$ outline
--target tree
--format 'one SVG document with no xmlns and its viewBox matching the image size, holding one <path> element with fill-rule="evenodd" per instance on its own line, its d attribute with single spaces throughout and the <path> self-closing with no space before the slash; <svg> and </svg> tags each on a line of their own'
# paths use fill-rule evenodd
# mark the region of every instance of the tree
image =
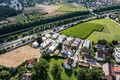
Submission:
<svg viewBox="0 0 120 80">
<path fill-rule="evenodd" d="M 0 49 L 0 54 L 6 53 L 8 51 L 4 48 L 2 49 Z"/>
<path fill-rule="evenodd" d="M 97 44 L 102 45 L 106 45 L 107 43 L 108 42 L 104 39 L 102 40 L 98 40 Z"/>
<path fill-rule="evenodd" d="M 108 52 L 111 54 L 114 52 L 114 48 L 110 47 L 109 46 Z"/>
<path fill-rule="evenodd" d="M 18 69 L 18 73 L 20 77 L 22 73 L 27 72 L 27 68 L 26 70 L 25 66 L 20 66 Z"/>
<path fill-rule="evenodd" d="M 42 58 L 46 59 L 50 58 L 50 53 L 49 52 L 45 50 L 44 52 L 43 50 L 42 57 Z"/>
<path fill-rule="evenodd" d="M 0 49 L 0 54 L 2 54 L 2 49 Z"/>
<path fill-rule="evenodd" d="M 0 71 L 4 70 L 3 69 L 3 66 L 0 66 Z"/>
<path fill-rule="evenodd" d="M 54 80 L 60 80 L 61 78 L 62 68 L 61 70 L 60 64 L 59 66 L 56 62 L 52 67 L 51 71 L 52 77 L 53 75 Z"/>
<path fill-rule="evenodd" d="M 78 72 L 77 76 L 77 80 L 103 80 L 103 75 L 104 77 L 103 71 L 101 69 L 93 68 L 91 69 L 80 69 Z"/>
<path fill-rule="evenodd" d="M 10 73 L 8 71 L 2 70 L 4 71 L 0 71 L 0 79 L 5 80 L 9 80 L 10 76 Z"/>
<path fill-rule="evenodd" d="M 107 62 L 114 65 L 115 63 L 116 65 L 116 62 L 113 57 L 114 56 L 109 56 L 105 58 L 106 62 Z"/>
<path fill-rule="evenodd" d="M 38 33 L 37 36 L 36 41 L 40 44 L 43 42 L 41 33 Z"/>
<path fill-rule="evenodd" d="M 59 43 L 58 48 L 60 50 L 62 50 L 62 43 Z"/>
<path fill-rule="evenodd" d="M 68 13 L 63 15 L 60 15 L 52 17 L 48 17 L 46 18 L 44 17 L 40 19 L 34 20 L 36 21 L 31 21 L 24 23 L 19 23 L 8 25 L 6 25 L 0 28 L 0 33 L 1 35 L 17 31 L 29 28 L 40 25 L 42 26 L 36 27 L 34 28 L 35 32 L 39 32 L 39 28 L 41 27 L 41 31 L 47 29 L 48 29 L 48 25 L 50 25 L 49 29 L 50 28 L 51 28 L 55 26 L 58 26 L 68 23 L 75 21 L 77 21 L 90 16 L 91 15 L 92 16 L 89 11 L 81 11 L 83 12 L 79 11 L 75 11 L 77 12 Z M 74 18 L 77 17 L 79 18 Z M 24 35 L 26 35 L 25 33 Z M 84 17 L 85 16 L 87 17 Z M 27 34 L 28 36 L 28 33 Z"/>
<path fill-rule="evenodd" d="M 16 15 L 17 15 L 18 11 L 17 11 L 13 9 L 8 6 L 0 6 L 0 20 L 4 19 L 8 17 L 10 17 Z"/>
<path fill-rule="evenodd" d="M 117 45 L 118 43 L 118 41 L 117 40 L 113 40 L 112 43 L 113 45 Z"/>
<path fill-rule="evenodd" d="M 77 80 L 88 80 L 88 78 L 87 73 L 88 75 L 88 70 L 84 69 L 80 69 L 77 75 Z"/>
<path fill-rule="evenodd" d="M 49 62 L 48 64 L 47 60 L 43 59 L 40 59 L 40 61 L 36 63 L 35 62 L 34 68 L 34 72 L 32 74 L 32 80 L 46 80 L 47 78 L 47 73 L 49 66 Z"/>
<path fill-rule="evenodd" d="M 92 80 L 103 80 L 104 73 L 102 73 L 104 72 L 100 69 L 93 68 L 89 70 L 89 79 Z"/>
</svg>

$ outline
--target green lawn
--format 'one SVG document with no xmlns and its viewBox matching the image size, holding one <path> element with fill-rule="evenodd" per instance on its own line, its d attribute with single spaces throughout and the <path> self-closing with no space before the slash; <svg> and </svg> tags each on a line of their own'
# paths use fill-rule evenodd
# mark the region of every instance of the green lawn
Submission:
<svg viewBox="0 0 120 80">
<path fill-rule="evenodd" d="M 21 15 L 23 14 L 17 14 L 19 15 L 15 16 L 14 17 L 18 23 L 19 22 L 24 23 L 25 19 L 26 20 L 25 16 Z"/>
<path fill-rule="evenodd" d="M 60 32 L 60 33 L 70 36 L 77 37 L 82 39 L 86 39 L 93 31 L 102 31 L 104 27 L 102 25 L 89 22 L 87 22 L 85 23 L 79 24 L 73 27 L 66 30 Z"/>
<path fill-rule="evenodd" d="M 73 27 L 66 30 L 59 32 L 62 34 L 69 35 L 75 37 L 77 37 L 83 39 L 88 39 L 92 41 L 96 41 L 100 39 L 105 39 L 109 41 L 114 40 L 120 40 L 120 26 L 116 23 L 114 22 L 110 19 L 97 19 L 99 20 L 94 20 L 87 22 L 79 24 Z"/>
<path fill-rule="evenodd" d="M 56 11 L 66 12 L 70 12 L 79 11 L 84 11 L 88 10 L 88 9 L 84 7 L 79 5 L 76 3 L 58 3 L 57 5 L 61 7 Z"/>
<path fill-rule="evenodd" d="M 76 80 L 76 77 L 74 76 L 74 72 L 73 72 L 69 70 L 65 70 L 63 66 L 62 68 L 62 64 L 64 60 L 62 59 L 57 59 L 53 58 L 49 60 L 50 66 L 50 70 L 54 64 L 57 63 L 60 65 L 61 65 L 62 71 L 61 79 L 64 80 Z M 49 73 L 50 80 L 53 80 L 52 76 L 49 69 L 48 75 Z M 72 74 L 71 75 L 71 73 L 72 73 Z"/>
</svg>

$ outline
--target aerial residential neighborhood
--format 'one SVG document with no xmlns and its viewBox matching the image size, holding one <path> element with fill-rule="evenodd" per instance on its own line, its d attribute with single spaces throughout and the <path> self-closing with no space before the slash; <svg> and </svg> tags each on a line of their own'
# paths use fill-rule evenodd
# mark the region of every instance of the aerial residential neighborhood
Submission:
<svg viewBox="0 0 120 80">
<path fill-rule="evenodd" d="M 0 80 L 120 80 L 120 0 L 0 0 Z"/>
</svg>

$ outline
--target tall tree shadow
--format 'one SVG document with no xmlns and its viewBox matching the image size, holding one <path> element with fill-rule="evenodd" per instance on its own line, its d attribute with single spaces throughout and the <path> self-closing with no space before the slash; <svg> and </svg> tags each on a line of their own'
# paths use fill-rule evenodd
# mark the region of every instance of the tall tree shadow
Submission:
<svg viewBox="0 0 120 80">
<path fill-rule="evenodd" d="M 65 69 L 64 67 L 65 72 L 69 78 L 73 73 L 73 69 Z"/>
</svg>

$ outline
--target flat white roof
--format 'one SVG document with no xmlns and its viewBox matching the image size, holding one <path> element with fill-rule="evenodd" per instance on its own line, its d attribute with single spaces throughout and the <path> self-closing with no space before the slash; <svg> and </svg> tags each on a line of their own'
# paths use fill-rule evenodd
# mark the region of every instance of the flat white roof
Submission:
<svg viewBox="0 0 120 80">
<path fill-rule="evenodd" d="M 58 44 L 56 41 L 55 43 L 51 44 L 53 45 L 49 47 L 49 49 L 51 52 L 55 52 L 53 51 L 57 48 Z"/>
<path fill-rule="evenodd" d="M 114 51 L 115 51 L 115 55 L 119 58 L 120 58 L 120 48 L 115 48 Z"/>
<path fill-rule="evenodd" d="M 114 56 L 117 62 L 120 62 L 120 48 L 115 48 L 114 51 Z"/>
<path fill-rule="evenodd" d="M 85 47 L 89 48 L 90 42 L 90 40 L 85 40 L 84 45 L 83 43 L 83 47 Z"/>
</svg>

